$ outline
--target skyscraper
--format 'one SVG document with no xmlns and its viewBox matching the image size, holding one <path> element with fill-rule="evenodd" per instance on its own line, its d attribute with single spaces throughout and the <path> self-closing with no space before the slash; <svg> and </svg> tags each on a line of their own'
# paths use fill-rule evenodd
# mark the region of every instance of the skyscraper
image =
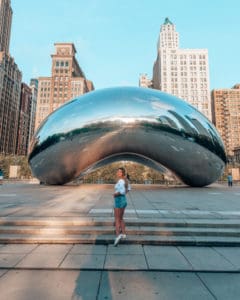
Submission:
<svg viewBox="0 0 240 300">
<path fill-rule="evenodd" d="M 55 54 L 51 55 L 52 59 L 52 71 L 51 77 L 40 77 L 39 80 L 38 90 L 37 107 L 35 129 L 39 126 L 42 121 L 53 111 L 69 100 L 73 98 L 81 95 L 94 89 L 94 87 L 91 81 L 87 80 L 75 57 L 76 51 L 74 44 L 70 43 L 55 43 Z"/>
<path fill-rule="evenodd" d="M 9 53 L 10 36 L 11 26 L 12 12 L 10 0 L 0 0 L 0 153 L 9 154 L 16 154 L 17 136 L 19 113 L 20 101 L 21 85 L 22 75 L 17 65 L 14 60 Z"/>
<path fill-rule="evenodd" d="M 212 107 L 213 115 L 213 122 L 218 130 L 222 138 L 226 148 L 227 155 L 230 157 L 234 155 L 234 148 L 240 147 L 240 84 L 236 84 L 233 88 L 229 89 L 214 89 L 212 92 L 212 101 L 213 109 Z"/>
<path fill-rule="evenodd" d="M 16 154 L 21 155 L 27 155 L 29 142 L 30 121 L 31 115 L 32 96 L 32 92 L 31 89 L 27 84 L 23 83 L 21 85 L 21 95 L 20 100 L 19 115 L 18 130 L 17 147 Z"/>
<path fill-rule="evenodd" d="M 154 64 L 152 84 L 153 88 L 161 90 L 174 95 L 187 101 L 194 106 L 210 119 L 212 118 L 211 111 L 210 91 L 209 82 L 208 49 L 183 49 L 179 48 L 179 35 L 173 23 L 166 17 L 164 24 L 161 27 L 157 48 L 157 58 Z"/>
<path fill-rule="evenodd" d="M 3 52 L 9 53 L 10 34 L 11 32 L 12 14 L 11 1 L 9 0 L 0 0 L 0 51 L 5 51 Z"/>
</svg>

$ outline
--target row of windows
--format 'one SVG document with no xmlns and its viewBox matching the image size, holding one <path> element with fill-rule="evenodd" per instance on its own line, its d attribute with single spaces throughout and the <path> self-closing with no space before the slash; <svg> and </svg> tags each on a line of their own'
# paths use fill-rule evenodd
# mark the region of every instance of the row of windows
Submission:
<svg viewBox="0 0 240 300">
<path fill-rule="evenodd" d="M 177 43 L 173 44 L 174 43 L 164 43 L 163 46 L 166 47 L 171 48 L 174 44 L 176 47 Z"/>
<path fill-rule="evenodd" d="M 72 81 L 72 85 L 81 85 L 83 83 L 80 81 L 74 81 L 76 80 Z"/>
<path fill-rule="evenodd" d="M 41 92 L 46 91 L 50 91 L 50 87 L 46 88 L 48 87 L 43 88 L 42 86 L 40 90 Z"/>
<path fill-rule="evenodd" d="M 69 88 L 68 85 L 62 86 L 64 85 L 58 85 L 60 86 L 55 87 L 57 86 L 54 87 L 54 92 L 55 92 L 59 90 L 59 91 L 63 91 L 67 90 L 68 92 Z M 71 88 L 71 90 L 80 90 L 82 89 L 82 85 L 73 85 Z"/>
<path fill-rule="evenodd" d="M 40 97 L 46 97 L 44 98 L 49 97 L 50 97 L 50 93 L 40 93 Z"/>
<path fill-rule="evenodd" d="M 175 78 L 173 73 L 172 76 L 171 75 L 169 79 L 166 75 L 166 74 L 163 73 L 164 78 L 163 76 L 162 81 L 163 83 L 172 82 L 185 82 L 194 83 L 192 82 L 199 83 L 206 83 L 208 82 L 206 78 L 202 77 L 204 78 L 198 78 L 194 77 L 190 78 L 186 77 L 181 77 L 175 76 Z"/>
<path fill-rule="evenodd" d="M 182 71 L 186 71 L 188 70 L 193 71 L 197 71 L 198 68 L 198 72 L 199 72 L 199 70 L 201 75 L 206 74 L 206 72 L 202 72 L 202 71 L 206 71 L 206 67 L 204 66 L 200 66 L 197 68 L 197 66 L 190 66 L 189 68 L 186 66 L 182 66 L 180 67 L 175 65 L 174 67 L 172 64 L 170 69 L 173 71 L 178 71 L 178 70 Z M 163 66 L 163 71 L 166 71 L 167 70 L 167 66 Z"/>
<path fill-rule="evenodd" d="M 184 61 L 196 62 L 196 61 L 200 63 L 200 64 L 206 61 L 205 56 L 204 57 L 203 59 L 201 55 L 198 56 L 200 57 L 196 57 L 196 55 L 192 55 L 188 56 L 184 55 L 184 58 L 183 55 L 180 55 L 180 56 L 176 54 L 166 55 L 164 53 L 163 58 L 164 59 L 170 58 L 172 60 L 180 60 L 181 62 Z"/>
<path fill-rule="evenodd" d="M 68 82 L 55 82 L 54 87 L 54 89 L 55 91 L 57 87 L 63 87 L 68 88 L 69 84 Z"/>
<path fill-rule="evenodd" d="M 240 98 L 236 99 L 227 99 L 231 101 L 223 102 L 222 99 L 217 99 L 217 102 L 215 98 L 215 104 L 218 105 L 219 105 L 223 107 L 234 106 L 238 106 L 240 103 Z"/>
<path fill-rule="evenodd" d="M 54 95 L 55 97 L 59 94 L 56 92 L 60 92 L 59 93 L 60 98 L 62 96 L 62 92 L 67 91 L 68 91 L 68 87 L 67 89 L 63 87 L 56 88 L 55 86 L 54 91 Z M 40 103 L 45 103 L 46 99 L 49 99 L 50 97 L 50 93 L 40 93 Z M 80 93 L 82 89 L 81 86 L 81 85 L 77 86 L 73 86 L 71 89 L 72 93 L 75 92 Z M 67 95 L 65 92 L 64 97 L 67 97 Z"/>
<path fill-rule="evenodd" d="M 176 43 L 177 45 L 178 41 L 178 37 L 173 35 L 165 36 L 167 35 L 161 35 L 161 39 L 160 43 L 163 45 L 170 43 Z"/>
<path fill-rule="evenodd" d="M 50 86 L 51 82 L 49 81 L 40 81 L 39 87 L 44 86 Z"/>
<path fill-rule="evenodd" d="M 59 98 L 63 97 L 67 97 L 67 93 L 64 93 L 64 95 L 60 92 L 59 94 L 55 93 L 54 92 L 54 97 L 59 97 Z"/>
<path fill-rule="evenodd" d="M 206 55 L 204 54 L 189 54 L 191 55 L 182 54 L 178 55 L 180 54 L 177 55 L 181 58 L 179 59 L 188 59 L 186 58 L 195 59 L 206 59 Z M 171 52 L 169 53 L 174 54 L 176 55 L 176 50 L 167 51 L 166 49 L 163 49 L 163 53 L 167 53 Z"/>
<path fill-rule="evenodd" d="M 73 98 L 81 95 L 81 92 L 76 92 L 78 93 L 73 93 L 71 94 L 71 98 Z"/>
<path fill-rule="evenodd" d="M 195 83 L 195 84 L 182 83 L 178 85 L 177 84 L 176 82 L 175 84 L 172 82 L 171 86 L 176 88 L 177 87 L 182 88 L 195 89 L 193 88 L 197 89 L 198 88 L 203 89 L 207 89 L 207 84 L 201 84 L 199 85 Z M 167 84 L 165 82 L 163 85 L 164 88 L 167 88 Z M 206 93 L 205 91 L 202 92 Z"/>
<path fill-rule="evenodd" d="M 188 59 L 186 58 L 194 59 L 198 59 L 196 58 L 202 59 L 206 59 L 206 55 L 203 55 L 199 54 L 199 55 L 194 54 L 192 55 L 180 55 L 180 59 Z"/>
<path fill-rule="evenodd" d="M 189 63 L 186 61 L 180 61 L 180 64 L 179 63 L 177 60 L 172 60 L 167 62 L 167 60 L 163 59 L 163 64 L 166 65 L 171 65 L 171 67 L 175 66 L 179 66 L 180 65 L 181 67 L 184 66 L 190 66 L 191 69 L 191 66 L 195 66 L 201 68 L 201 66 L 203 70 L 204 66 L 206 66 L 206 62 L 204 61 L 197 62 L 195 61 L 190 61 Z"/>
<path fill-rule="evenodd" d="M 63 92 L 61 91 L 66 91 L 67 93 L 68 89 L 69 88 L 62 87 L 58 87 L 60 88 L 54 88 L 54 93 L 56 93 L 58 91 Z"/>
<path fill-rule="evenodd" d="M 221 95 L 216 95 L 216 100 L 222 101 L 223 100 L 232 100 L 230 101 L 240 99 L 240 94 L 235 94 L 235 95 L 230 93 L 227 95 L 223 95 L 219 94 Z"/>
<path fill-rule="evenodd" d="M 194 78 L 180 77 L 182 78 L 176 77 L 172 77 L 170 78 L 171 80 L 171 82 L 185 82 L 194 83 L 192 82 L 197 83 L 197 82 L 200 83 L 206 83 L 207 81 L 207 79 L 205 78 Z M 164 78 L 163 78 L 162 82 L 165 83 L 167 83 L 169 80 L 168 81 L 166 77 Z"/>
<path fill-rule="evenodd" d="M 59 97 L 55 97 L 53 100 L 54 103 L 62 103 L 67 101 L 68 99 L 67 95 L 64 95 L 64 98 L 63 96 Z"/>
<path fill-rule="evenodd" d="M 68 67 L 69 65 L 69 61 L 56 61 L 55 64 L 56 67 Z"/>
<path fill-rule="evenodd" d="M 48 104 L 49 103 L 49 99 L 41 99 L 40 97 L 40 104 Z"/>
<path fill-rule="evenodd" d="M 82 86 L 74 86 L 71 88 L 71 92 L 77 94 L 75 93 L 81 94 L 83 92 L 84 94 L 84 88 L 83 90 Z"/>
<path fill-rule="evenodd" d="M 168 75 L 174 76 L 178 76 L 179 77 L 179 81 L 181 77 L 180 76 L 182 76 L 183 78 L 183 76 L 187 77 L 188 74 L 191 75 L 191 76 L 196 78 L 197 77 L 197 73 L 198 74 L 200 78 L 198 79 L 201 81 L 207 81 L 206 76 L 206 72 L 199 72 L 201 73 L 193 72 L 189 72 L 191 73 L 185 72 L 180 72 L 182 73 L 174 72 L 170 72 L 172 73 Z M 163 76 L 167 76 L 167 72 L 163 72 Z"/>
<path fill-rule="evenodd" d="M 64 69 L 66 70 L 60 69 L 61 70 L 56 69 L 55 72 L 56 73 L 62 73 L 60 74 L 65 73 L 66 75 L 69 71 L 69 69 Z"/>
<path fill-rule="evenodd" d="M 40 106 L 39 111 L 40 114 L 47 113 L 49 112 L 49 108 L 47 107 L 41 107 Z"/>
<path fill-rule="evenodd" d="M 69 79 L 69 77 L 67 76 L 61 77 L 63 76 L 57 77 L 58 76 L 54 77 L 54 81 L 68 81 Z"/>
</svg>

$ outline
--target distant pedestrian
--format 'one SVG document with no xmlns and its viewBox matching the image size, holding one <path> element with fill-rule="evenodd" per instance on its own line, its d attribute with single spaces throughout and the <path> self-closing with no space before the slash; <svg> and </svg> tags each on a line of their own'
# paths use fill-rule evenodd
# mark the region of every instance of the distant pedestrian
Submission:
<svg viewBox="0 0 240 300">
<path fill-rule="evenodd" d="M 125 223 L 123 219 L 125 210 L 127 203 L 126 194 L 128 190 L 128 183 L 126 177 L 125 169 L 124 168 L 120 168 L 117 170 L 117 174 L 118 180 L 115 186 L 114 201 L 114 213 L 115 221 L 116 237 L 114 242 L 114 246 L 117 246 L 121 239 L 125 239 L 126 237 Z"/>
<path fill-rule="evenodd" d="M 3 183 L 3 177 L 4 175 L 2 169 L 0 169 L 0 185 L 4 184 Z"/>
<path fill-rule="evenodd" d="M 232 187 L 233 183 L 232 175 L 229 173 L 227 177 L 228 185 L 230 187 Z"/>
</svg>

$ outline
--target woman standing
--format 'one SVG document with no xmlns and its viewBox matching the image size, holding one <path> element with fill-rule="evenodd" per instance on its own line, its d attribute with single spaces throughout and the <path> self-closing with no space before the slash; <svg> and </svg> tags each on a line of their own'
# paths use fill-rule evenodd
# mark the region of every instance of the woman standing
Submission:
<svg viewBox="0 0 240 300">
<path fill-rule="evenodd" d="M 114 242 L 114 246 L 117 246 L 121 239 L 126 239 L 125 223 L 123 219 L 125 209 L 127 205 L 126 194 L 128 190 L 128 187 L 127 180 L 125 177 L 125 170 L 124 168 L 120 168 L 117 170 L 117 174 L 118 180 L 115 186 L 114 201 L 114 213 L 115 219 L 116 237 Z"/>
</svg>

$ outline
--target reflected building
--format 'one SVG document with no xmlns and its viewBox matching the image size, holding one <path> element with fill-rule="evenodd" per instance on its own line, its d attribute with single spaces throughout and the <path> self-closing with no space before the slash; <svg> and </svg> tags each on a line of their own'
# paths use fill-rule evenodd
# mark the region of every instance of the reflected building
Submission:
<svg viewBox="0 0 240 300">
<path fill-rule="evenodd" d="M 52 56 L 51 54 L 52 60 L 51 77 L 38 77 L 38 85 L 37 108 L 36 114 L 35 129 L 39 126 L 42 121 L 53 111 L 71 99 L 77 97 L 94 89 L 93 83 L 91 81 L 87 80 L 75 56 L 76 52 L 76 49 L 73 43 L 55 43 L 55 52 Z"/>
<path fill-rule="evenodd" d="M 195 118 L 189 118 L 187 115 L 186 117 L 192 124 L 197 130 L 198 134 L 203 135 L 208 135 L 209 133 L 205 127 Z"/>
<path fill-rule="evenodd" d="M 164 23 L 161 27 L 157 48 L 157 57 L 153 69 L 152 87 L 174 95 L 185 100 L 195 107 L 211 120 L 212 116 L 211 111 L 211 104 L 210 93 L 209 78 L 208 49 L 182 49 L 179 45 L 179 34 L 176 30 L 175 26 L 167 17 Z"/>
<path fill-rule="evenodd" d="M 158 119 L 160 123 L 161 123 L 170 127 L 174 129 L 179 130 L 179 128 L 177 124 L 173 119 L 174 118 L 171 118 L 167 116 L 160 116 Z"/>
<path fill-rule="evenodd" d="M 191 134 L 193 136 L 198 133 L 197 132 L 196 130 L 192 125 L 191 127 L 191 122 L 189 122 L 189 118 L 186 117 L 188 116 L 181 116 L 178 112 L 171 110 L 167 111 L 176 118 L 179 122 L 183 130 L 189 134 Z"/>
</svg>

